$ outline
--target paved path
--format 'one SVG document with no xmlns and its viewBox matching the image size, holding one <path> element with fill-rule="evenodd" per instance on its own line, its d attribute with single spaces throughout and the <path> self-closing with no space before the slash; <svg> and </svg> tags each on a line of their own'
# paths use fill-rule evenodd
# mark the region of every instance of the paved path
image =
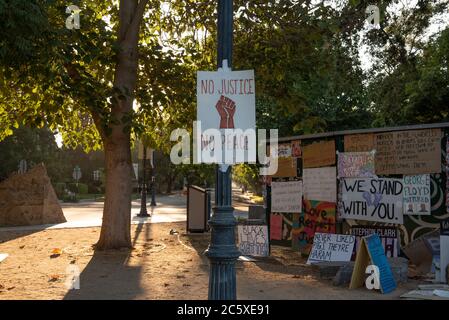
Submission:
<svg viewBox="0 0 449 320">
<path fill-rule="evenodd" d="M 103 202 L 87 201 L 76 203 L 62 203 L 61 206 L 67 222 L 58 224 L 54 224 L 12 227 L 1 227 L 0 231 L 17 230 L 29 230 L 52 229 L 94 227 L 102 225 Z M 177 222 L 186 221 L 186 204 L 187 196 L 178 193 L 171 195 L 160 195 L 156 197 L 157 206 L 153 208 L 149 205 L 150 201 L 148 201 L 147 210 L 152 216 L 148 218 L 141 218 L 136 216 L 140 211 L 140 199 L 132 201 L 131 218 L 131 223 L 136 224 Z M 245 216 L 247 209 L 244 203 L 236 202 L 234 206 L 236 210 L 236 216 Z"/>
</svg>

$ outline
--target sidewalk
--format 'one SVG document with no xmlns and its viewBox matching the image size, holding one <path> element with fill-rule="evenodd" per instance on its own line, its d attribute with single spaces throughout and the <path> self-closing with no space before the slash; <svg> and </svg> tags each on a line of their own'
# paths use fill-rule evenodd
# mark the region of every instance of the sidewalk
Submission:
<svg viewBox="0 0 449 320">
<path fill-rule="evenodd" d="M 77 203 L 62 203 L 61 206 L 67 222 L 58 224 L 51 224 L 27 226 L 9 227 L 0 227 L 0 231 L 17 231 L 21 230 L 28 231 L 50 229 L 79 228 L 94 227 L 98 227 L 102 225 L 103 202 L 93 201 L 85 201 Z M 150 201 L 147 201 L 147 212 L 152 216 L 148 218 L 141 218 L 136 215 L 140 212 L 141 203 L 139 199 L 132 201 L 131 214 L 131 224 L 164 223 L 182 222 L 186 220 L 186 209 L 187 197 L 179 193 L 170 195 L 160 195 L 156 196 L 156 207 L 150 207 Z M 247 216 L 247 205 L 236 201 L 234 204 L 236 216 L 241 217 Z"/>
</svg>

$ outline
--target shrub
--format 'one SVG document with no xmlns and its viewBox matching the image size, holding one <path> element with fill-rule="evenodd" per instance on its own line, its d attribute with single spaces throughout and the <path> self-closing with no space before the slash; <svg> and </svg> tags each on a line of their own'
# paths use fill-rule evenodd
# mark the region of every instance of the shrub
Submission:
<svg viewBox="0 0 449 320">
<path fill-rule="evenodd" d="M 65 189 L 67 188 L 66 183 L 60 182 L 54 184 L 54 189 L 56 194 L 59 199 L 61 199 L 63 198 L 65 193 Z"/>
<path fill-rule="evenodd" d="M 75 183 L 69 183 L 67 187 L 71 192 L 74 192 L 78 194 L 87 194 L 88 192 L 88 188 L 87 184 L 82 183 L 78 183 L 78 185 Z"/>
</svg>

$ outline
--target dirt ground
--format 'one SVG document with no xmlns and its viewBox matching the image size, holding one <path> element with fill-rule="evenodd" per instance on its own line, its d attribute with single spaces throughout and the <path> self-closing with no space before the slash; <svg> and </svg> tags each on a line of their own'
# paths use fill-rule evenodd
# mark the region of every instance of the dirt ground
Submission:
<svg viewBox="0 0 449 320">
<path fill-rule="evenodd" d="M 9 257 L 0 263 L 0 300 L 13 299 L 207 299 L 209 264 L 203 253 L 209 242 L 210 234 L 185 235 L 185 223 L 157 223 L 159 224 L 132 225 L 133 250 L 95 252 L 92 247 L 99 237 L 100 228 L 86 228 L 31 231 L 0 231 L 0 253 L 8 253 Z M 253 262 L 238 262 L 236 266 L 237 270 L 237 299 L 397 299 L 403 293 L 416 287 L 417 283 L 413 281 L 401 286 L 392 293 L 387 295 L 365 289 L 350 290 L 346 288 L 334 287 L 330 280 L 320 280 L 316 271 L 312 267 L 305 265 L 305 260 L 287 248 L 272 247 L 272 257 Z M 81 272 L 79 290 L 67 290 L 66 285 L 66 269 L 74 264 Z M 170 229 L 176 229 L 180 234 L 170 235 Z"/>
</svg>

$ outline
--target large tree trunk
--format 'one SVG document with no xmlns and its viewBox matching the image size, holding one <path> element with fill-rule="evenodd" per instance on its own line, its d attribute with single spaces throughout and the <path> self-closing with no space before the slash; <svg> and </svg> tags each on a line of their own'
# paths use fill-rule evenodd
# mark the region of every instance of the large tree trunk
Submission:
<svg viewBox="0 0 449 320">
<path fill-rule="evenodd" d="M 115 95 L 112 99 L 111 117 L 113 121 L 109 123 L 109 131 L 101 129 L 105 154 L 106 180 L 106 191 L 101 232 L 96 248 L 100 250 L 105 249 L 114 249 L 126 247 L 131 247 L 130 226 L 131 215 L 132 173 L 130 142 L 130 134 L 126 127 L 131 125 L 129 116 L 132 109 L 137 76 L 139 27 L 143 16 L 144 9 L 148 0 L 120 0 L 118 44 L 120 48 L 117 58 L 114 81 Z"/>
<path fill-rule="evenodd" d="M 100 238 L 97 244 L 97 249 L 114 249 L 131 246 L 131 240 L 130 233 L 132 181 L 131 179 L 132 170 L 129 134 L 124 133 L 106 139 L 105 144 L 106 185 L 106 190 L 102 225 Z"/>
</svg>

